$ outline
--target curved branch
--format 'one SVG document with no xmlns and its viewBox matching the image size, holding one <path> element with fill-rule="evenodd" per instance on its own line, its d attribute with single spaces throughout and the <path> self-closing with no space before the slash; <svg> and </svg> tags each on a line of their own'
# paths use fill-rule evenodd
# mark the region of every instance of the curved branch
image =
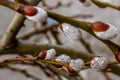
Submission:
<svg viewBox="0 0 120 80">
<path fill-rule="evenodd" d="M 12 53 L 13 55 L 13 53 L 24 54 L 29 54 L 33 55 L 37 52 L 41 52 L 39 51 L 53 48 L 56 50 L 57 54 L 57 56 L 64 53 L 70 56 L 72 57 L 70 58 L 81 58 L 85 60 L 86 61 L 88 61 L 93 57 L 89 54 L 85 54 L 81 52 L 82 53 L 78 52 L 74 51 L 74 50 L 63 48 L 59 46 L 47 45 L 48 44 L 44 45 L 40 45 L 32 44 L 23 43 L 19 43 L 17 46 L 9 48 L 10 49 L 0 50 L 0 55 L 4 54 L 8 54 Z"/>
<path fill-rule="evenodd" d="M 58 55 L 63 54 L 63 53 L 68 55 L 72 58 L 82 58 L 86 63 L 86 61 L 90 61 L 92 57 L 90 54 L 87 54 L 78 52 L 68 49 L 64 48 L 64 47 L 48 45 L 40 45 L 30 44 L 20 43 L 15 47 L 14 47 L 1 51 L 0 52 L 1 56 L 3 54 L 8 54 L 12 53 L 13 55 L 13 53 L 22 54 L 29 54 L 33 55 L 37 52 L 41 52 L 39 51 L 48 49 L 53 48 L 56 50 L 57 54 Z M 116 64 L 110 64 L 108 67 L 112 69 L 112 73 L 113 73 L 120 76 L 120 66 Z"/>
<path fill-rule="evenodd" d="M 105 7 L 105 8 L 108 7 L 118 10 L 120 10 L 120 6 L 114 5 L 109 3 L 103 2 L 99 0 L 91 0 L 92 2 L 98 6 Z"/>
</svg>

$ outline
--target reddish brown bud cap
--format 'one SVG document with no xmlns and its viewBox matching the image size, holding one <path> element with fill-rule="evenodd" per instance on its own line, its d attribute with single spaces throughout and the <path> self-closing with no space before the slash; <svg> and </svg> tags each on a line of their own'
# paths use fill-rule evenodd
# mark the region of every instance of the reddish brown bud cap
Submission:
<svg viewBox="0 0 120 80">
<path fill-rule="evenodd" d="M 38 59 L 44 59 L 46 57 L 47 51 L 48 50 L 45 50 L 41 51 L 38 55 Z"/>
<path fill-rule="evenodd" d="M 24 9 L 24 15 L 31 16 L 35 16 L 33 15 L 37 14 L 38 10 L 37 12 L 37 9 L 32 6 L 25 6 Z"/>
<path fill-rule="evenodd" d="M 98 21 L 97 21 L 93 23 L 92 26 L 92 30 L 96 32 L 101 32 L 106 31 L 109 27 L 109 25 L 105 23 Z"/>
<path fill-rule="evenodd" d="M 76 73 L 76 72 L 71 66 L 67 66 L 69 67 L 67 68 L 70 73 Z"/>
<path fill-rule="evenodd" d="M 119 53 L 115 55 L 116 60 L 120 63 L 120 53 Z"/>
<path fill-rule="evenodd" d="M 78 0 L 82 3 L 83 3 L 87 0 Z"/>
</svg>

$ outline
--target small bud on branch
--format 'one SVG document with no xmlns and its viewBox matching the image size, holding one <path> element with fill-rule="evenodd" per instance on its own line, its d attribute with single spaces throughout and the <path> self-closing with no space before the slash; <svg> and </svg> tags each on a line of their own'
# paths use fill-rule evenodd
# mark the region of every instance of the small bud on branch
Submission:
<svg viewBox="0 0 120 80">
<path fill-rule="evenodd" d="M 118 32 L 117 33 L 117 28 L 114 26 L 113 25 L 104 23 L 104 22 L 97 21 L 93 23 L 91 29 L 92 27 L 92 29 L 98 37 L 104 40 L 108 40 L 113 39 L 117 36 Z"/>
<path fill-rule="evenodd" d="M 106 58 L 101 56 L 99 57 L 95 57 L 91 60 L 91 64 L 90 65 L 93 70 L 98 71 L 102 71 L 106 69 L 109 63 L 109 60 Z"/>
<path fill-rule="evenodd" d="M 79 28 L 77 28 L 71 25 L 66 23 L 62 23 L 61 25 L 60 23 L 60 28 L 67 38 L 74 40 L 79 40 L 81 38 L 82 34 Z"/>
</svg>

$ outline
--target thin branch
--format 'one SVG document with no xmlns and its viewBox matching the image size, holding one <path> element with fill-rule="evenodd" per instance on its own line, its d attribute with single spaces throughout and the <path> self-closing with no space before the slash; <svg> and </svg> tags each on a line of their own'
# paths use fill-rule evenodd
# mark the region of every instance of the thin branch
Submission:
<svg viewBox="0 0 120 80">
<path fill-rule="evenodd" d="M 16 71 L 26 76 L 26 77 L 31 78 L 34 80 L 42 80 L 30 74 L 25 70 L 20 70 L 20 69 L 8 66 L 4 67 L 13 71 Z"/>
<path fill-rule="evenodd" d="M 93 54 L 93 52 L 89 44 L 82 38 L 81 37 L 80 41 L 88 52 L 91 54 Z"/>
<path fill-rule="evenodd" d="M 103 72 L 103 74 L 105 78 L 105 80 L 111 80 L 109 76 L 106 72 Z"/>
<path fill-rule="evenodd" d="M 34 30 L 23 35 L 17 38 L 20 39 L 25 39 L 23 40 L 27 39 L 36 34 L 44 33 L 44 32 L 53 28 L 53 25 L 51 26 L 48 26 L 45 28 L 41 30 L 40 29 Z M 57 24 L 54 25 L 55 27 Z"/>
<path fill-rule="evenodd" d="M 78 76 L 71 76 L 66 72 L 61 70 L 57 70 L 59 69 L 53 66 L 54 65 L 49 65 L 48 67 L 53 70 L 58 74 L 60 74 L 65 77 L 69 79 L 67 80 L 73 80 L 74 77 L 74 80 L 80 80 L 76 77 Z"/>
<path fill-rule="evenodd" d="M 59 46 L 47 45 L 41 45 L 31 44 L 23 43 L 19 42 L 19 43 L 16 47 L 12 47 L 8 49 L 2 50 L 0 50 L 0 55 L 4 54 L 8 54 L 13 53 L 11 54 L 15 53 L 20 54 L 25 54 L 23 55 L 28 54 L 35 55 L 33 54 L 37 52 L 35 51 L 40 52 L 41 50 L 45 50 L 53 48 L 56 50 L 57 54 L 57 56 L 62 54 L 63 53 L 67 54 L 68 55 L 72 57 L 70 58 L 81 58 L 85 60 L 83 61 L 87 61 L 91 60 L 92 56 L 90 54 L 86 54 L 81 52 L 77 52 L 73 50 L 69 49 L 63 47 L 63 48 Z"/>
<path fill-rule="evenodd" d="M 53 64 L 54 65 L 56 64 L 56 65 L 62 65 L 67 68 L 68 67 L 68 64 L 63 64 L 63 63 L 57 61 L 53 61 L 53 60 L 39 60 L 37 57 L 16 57 L 16 58 L 10 58 L 10 59 L 6 59 L 6 60 L 0 61 L 0 64 L 2 64 L 2 63 L 8 63 L 8 62 L 16 62 L 16 61 L 36 61 L 37 60 L 41 62 L 45 62 L 45 63 Z M 69 73 L 68 73 L 65 75 L 65 73 L 61 72 L 61 74 L 68 78 L 69 80 L 80 80 L 80 77 L 77 77 L 76 74 L 69 75 Z M 52 67 L 50 69 L 52 68 L 53 69 L 54 68 L 54 70 L 56 71 L 55 69 L 57 69 L 58 72 L 57 73 L 61 71 L 58 71 L 58 69 L 54 67 Z M 24 70 L 18 70 L 20 71 L 23 72 Z M 25 74 L 27 74 L 27 72 L 24 72 Z M 50 65 L 49 65 L 50 66 Z M 17 69 L 16 69 L 17 70 Z"/>
<path fill-rule="evenodd" d="M 36 5 L 41 1 L 43 0 L 13 0 L 16 2 L 21 4 L 32 5 L 32 6 Z"/>
<path fill-rule="evenodd" d="M 63 63 L 61 62 L 49 60 L 42 60 L 38 58 L 38 56 L 34 57 L 17 57 L 3 60 L 0 61 L 0 65 L 4 66 L 5 65 L 9 63 L 23 62 L 28 63 L 30 62 L 28 61 L 34 61 L 32 62 L 37 61 L 41 61 L 42 62 L 51 64 L 56 65 L 61 65 L 67 67 L 68 67 L 68 64 Z"/>
<path fill-rule="evenodd" d="M 55 72 L 56 73 L 61 75 L 67 78 L 69 78 L 69 77 L 68 73 L 62 70 L 60 70 L 54 66 L 49 64 L 50 65 L 46 65 L 46 69 L 47 68 Z M 35 62 L 38 64 L 40 64 L 40 62 L 38 61 Z"/>
<path fill-rule="evenodd" d="M 5 34 L 4 35 L 2 39 L 2 46 L 5 47 L 9 45 L 15 41 L 15 38 L 22 26 L 25 19 L 26 18 L 22 15 L 18 13 L 17 13 L 11 23 L 7 29 Z"/>
<path fill-rule="evenodd" d="M 56 29 L 52 29 L 51 32 L 56 41 L 57 44 L 60 45 L 62 44 L 58 36 L 58 35 L 57 31 L 53 31 Z"/>
<path fill-rule="evenodd" d="M 29 44 L 21 43 L 23 44 L 19 44 L 15 47 L 10 48 L 5 50 L 0 50 L 0 54 L 8 54 L 12 53 L 13 55 L 13 53 L 22 54 L 31 54 L 32 55 L 37 51 L 45 50 L 53 48 L 56 50 L 57 54 L 57 55 L 61 55 L 59 54 L 64 53 L 68 55 L 72 58 L 74 59 L 75 58 L 81 58 L 86 62 L 91 60 L 92 56 L 89 54 L 82 53 L 78 52 L 68 49 L 60 47 L 58 47 L 50 45 L 41 45 Z M 116 64 L 110 64 L 108 67 L 113 70 L 111 72 L 115 74 L 120 75 L 119 71 L 120 73 L 120 66 Z"/>
<path fill-rule="evenodd" d="M 56 9 L 60 7 L 68 7 L 72 5 L 72 1 L 69 2 L 65 4 L 64 3 L 63 5 L 61 0 L 57 1 L 57 4 L 53 6 L 49 6 L 47 5 L 45 0 L 43 0 L 42 3 L 43 6 L 50 10 Z"/>
<path fill-rule="evenodd" d="M 12 9 L 16 11 L 20 8 L 21 5 L 19 4 L 17 4 L 11 1 L 7 0 L 0 0 L 0 5 L 2 5 L 10 8 L 11 9 Z"/>
<path fill-rule="evenodd" d="M 43 63 L 40 62 L 40 61 L 36 61 L 32 64 L 35 66 L 35 65 L 40 67 L 43 71 L 48 77 L 52 77 L 53 79 L 53 75 L 57 76 L 58 79 L 61 80 L 60 74 L 58 74 L 53 70 L 50 69 L 47 64 Z M 49 71 L 48 72 L 48 70 L 49 70 Z"/>
<path fill-rule="evenodd" d="M 14 58 L 6 59 L 2 61 L 0 61 L 0 65 L 5 64 L 12 62 L 21 61 L 25 62 L 28 61 L 38 61 L 46 63 L 49 63 L 48 68 L 52 69 L 53 70 L 58 74 L 60 74 L 69 79 L 70 80 L 74 80 L 72 79 L 79 80 L 79 78 L 74 75 L 74 76 L 69 75 L 69 73 L 68 73 L 64 71 L 64 73 L 62 70 L 56 69 L 58 68 L 51 66 L 53 65 L 49 65 L 51 64 L 56 65 L 54 64 L 58 65 L 62 65 L 67 68 L 68 66 L 68 64 L 62 63 L 57 61 L 47 60 L 41 60 L 36 57 L 29 57 L 31 58 L 27 57 L 23 58 L 25 57 L 16 57 Z M 24 71 L 25 75 L 29 76 L 30 77 L 33 75 L 28 75 L 26 71 L 23 70 L 19 70 L 15 69 L 16 70 L 22 72 Z M 12 69 L 13 69 L 13 68 L 12 67 Z"/>
<path fill-rule="evenodd" d="M 103 2 L 99 0 L 91 0 L 92 2 L 99 6 L 104 7 L 108 7 L 118 10 L 120 10 L 120 6 L 114 5 L 109 3 Z"/>
</svg>

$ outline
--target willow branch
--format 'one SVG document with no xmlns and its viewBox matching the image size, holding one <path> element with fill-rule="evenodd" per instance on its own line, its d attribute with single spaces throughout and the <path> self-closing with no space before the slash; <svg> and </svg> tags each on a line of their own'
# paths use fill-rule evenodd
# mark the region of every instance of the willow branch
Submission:
<svg viewBox="0 0 120 80">
<path fill-rule="evenodd" d="M 16 36 L 21 28 L 21 27 L 24 22 L 25 18 L 23 15 L 17 13 L 14 18 L 7 30 L 2 39 L 2 45 L 0 46 L 5 47 L 13 43 L 11 42 L 14 42 L 16 37 Z M 19 11 L 20 7 L 24 5 L 22 5 L 6 0 L 0 0 L 0 4 L 7 7 L 12 9 L 16 11 Z M 36 4 L 32 4 L 34 5 L 38 4 L 38 1 Z"/>
<path fill-rule="evenodd" d="M 55 25 L 48 26 L 47 26 L 43 29 L 39 29 L 31 31 L 17 38 L 20 39 L 24 39 L 24 40 L 29 38 L 34 35 L 46 32 L 47 31 L 52 29 L 53 27 L 54 26 L 59 25 L 57 24 L 53 24 Z"/>
<path fill-rule="evenodd" d="M 90 43 L 88 43 L 82 38 L 81 37 L 80 41 L 87 51 L 91 54 L 93 54 L 93 52 L 89 44 Z"/>
<path fill-rule="evenodd" d="M 51 32 L 54 38 L 55 39 L 57 44 L 60 45 L 62 44 L 58 36 L 58 33 L 53 30 L 51 30 Z"/>
<path fill-rule="evenodd" d="M 83 21 L 79 21 L 68 17 L 66 16 L 61 15 L 53 12 L 47 11 L 48 12 L 48 16 L 52 18 L 61 23 L 65 22 L 77 27 L 78 27 L 89 33 L 99 40 L 101 41 L 108 46 L 113 53 L 116 54 L 119 52 L 120 48 L 120 46 L 119 46 L 116 44 L 108 40 L 103 40 L 97 37 L 91 29 L 91 24 L 93 23 Z"/>
<path fill-rule="evenodd" d="M 29 78 L 32 78 L 34 80 L 42 80 L 36 77 L 31 74 L 28 73 L 27 70 L 23 70 L 16 68 L 8 66 L 7 66 L 4 68 L 10 69 L 10 70 L 18 72 L 24 75 Z"/>
<path fill-rule="evenodd" d="M 17 13 L 11 23 L 7 29 L 5 34 L 4 35 L 2 39 L 2 46 L 4 47 L 9 45 L 15 41 L 15 38 L 18 33 L 24 22 L 25 18 L 23 15 Z"/>
<path fill-rule="evenodd" d="M 57 56 L 62 54 L 63 53 L 67 54 L 68 55 L 72 57 L 70 58 L 81 58 L 85 60 L 86 61 L 88 61 L 93 57 L 89 55 L 91 54 L 85 54 L 81 52 L 80 54 L 80 52 L 76 52 L 76 51 L 64 48 L 56 46 L 50 45 L 39 45 L 31 44 L 23 43 L 19 42 L 17 46 L 9 48 L 4 50 L 0 50 L 0 55 L 4 54 L 8 54 L 12 53 L 13 55 L 13 53 L 24 54 L 22 55 L 29 54 L 34 55 L 34 53 L 39 52 L 42 50 L 45 50 L 53 48 L 56 50 L 57 54 Z"/>
<path fill-rule="evenodd" d="M 28 63 L 28 61 L 34 61 L 35 62 L 35 61 L 39 61 L 44 63 L 48 63 L 53 65 L 61 65 L 65 67 L 68 68 L 69 65 L 67 63 L 63 63 L 58 61 L 55 61 L 55 60 L 41 60 L 41 59 L 39 59 L 39 56 L 36 56 L 36 57 L 15 57 L 15 58 L 5 59 L 5 60 L 0 61 L 0 65 L 7 64 L 7 63 L 11 63 L 11 62 L 17 62 L 17 61 L 27 62 Z M 69 78 L 76 78 L 76 80 L 77 80 L 77 77 L 74 76 L 69 76 Z M 59 70 L 58 72 L 60 72 Z M 68 75 L 69 73 L 67 73 Z M 80 79 L 78 78 L 78 80 Z M 53 67 L 50 67 L 53 68 Z M 66 76 L 64 75 L 66 77 Z M 90 66 L 90 65 L 89 65 Z M 86 69 L 86 68 L 85 68 Z M 63 72 L 62 72 L 63 73 Z M 62 74 L 63 75 L 63 74 Z M 71 80 L 72 80 L 72 79 Z"/>
<path fill-rule="evenodd" d="M 42 67 L 42 69 L 47 68 L 48 69 L 57 75 L 57 76 L 61 75 L 66 78 L 70 79 L 70 75 L 65 71 L 64 70 L 60 70 L 54 66 L 50 64 L 45 64 L 45 67 Z M 35 61 L 35 64 L 32 65 L 36 65 L 36 64 L 41 67 L 41 62 L 39 61 Z M 76 77 L 75 75 L 74 77 Z M 77 80 L 77 79 L 76 78 L 76 80 Z"/>
<path fill-rule="evenodd" d="M 10 8 L 11 9 L 12 9 L 16 11 L 19 9 L 20 5 L 21 4 L 17 4 L 11 1 L 7 0 L 0 0 L 0 5 L 2 5 Z"/>
<path fill-rule="evenodd" d="M 15 47 L 14 47 L 4 50 L 0 51 L 1 56 L 3 54 L 8 54 L 13 53 L 11 54 L 15 53 L 20 54 L 26 55 L 24 54 L 28 54 L 35 55 L 33 54 L 37 52 L 35 51 L 40 52 L 41 50 L 45 50 L 53 48 L 56 50 L 57 54 L 57 56 L 62 54 L 60 53 L 63 53 L 70 56 L 70 57 L 74 59 L 77 58 L 81 58 L 86 62 L 91 60 L 92 56 L 89 54 L 82 53 L 78 52 L 68 49 L 56 46 L 48 45 L 41 45 L 29 44 L 21 43 L 20 45 L 20 43 Z M 120 66 L 116 64 L 110 64 L 108 67 L 112 69 L 112 73 L 119 75 L 120 75 L 119 71 L 120 73 Z"/>
<path fill-rule="evenodd" d="M 103 2 L 99 0 L 91 0 L 93 3 L 99 6 L 105 7 L 109 7 L 117 10 L 120 10 L 120 6 L 114 5 L 109 3 Z"/>
</svg>

